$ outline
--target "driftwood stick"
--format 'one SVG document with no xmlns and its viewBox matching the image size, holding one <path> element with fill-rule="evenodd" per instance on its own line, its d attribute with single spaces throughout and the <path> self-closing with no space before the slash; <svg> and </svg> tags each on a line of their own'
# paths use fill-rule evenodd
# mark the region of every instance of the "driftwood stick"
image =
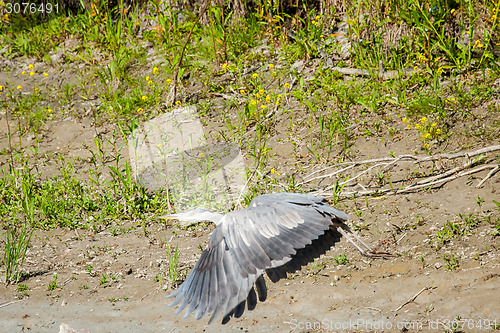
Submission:
<svg viewBox="0 0 500 333">
<path fill-rule="evenodd" d="M 443 183 L 464 176 L 481 171 L 485 169 L 491 168 L 495 168 L 497 166 L 495 165 L 484 165 L 479 167 L 472 170 L 462 172 L 440 180 L 434 181 L 428 183 L 424 183 L 420 185 L 411 186 L 411 185 L 405 188 L 397 190 L 398 193 L 408 192 L 411 191 Z"/>
<path fill-rule="evenodd" d="M 438 160 L 441 159 L 453 159 L 463 157 L 469 157 L 469 158 L 483 154 L 498 151 L 500 151 L 500 145 L 495 145 L 468 152 L 460 152 L 452 154 L 440 154 L 429 156 L 407 155 L 401 155 L 397 157 L 388 157 L 382 158 L 370 159 L 359 161 L 351 161 L 339 163 L 313 172 L 310 174 L 303 177 L 306 179 L 302 184 L 310 182 L 316 179 L 331 177 L 331 174 L 319 176 L 313 179 L 307 179 L 318 173 L 329 169 L 344 166 L 348 166 L 352 165 L 357 166 L 367 164 L 376 163 L 387 162 L 392 165 L 398 162 L 412 161 L 418 163 Z"/>
<path fill-rule="evenodd" d="M 490 171 L 484 179 L 480 181 L 476 187 L 476 188 L 480 188 L 483 184 L 483 183 L 497 172 L 500 170 L 500 164 L 498 165 Z"/>
<path fill-rule="evenodd" d="M 461 157 L 469 157 L 469 158 L 486 153 L 497 151 L 500 151 L 500 145 L 495 145 L 497 146 L 491 146 L 479 149 L 475 151 L 467 152 L 460 152 L 453 154 L 441 154 L 435 155 L 419 158 L 417 162 L 434 161 L 432 160 L 443 159 L 453 159 Z"/>
<path fill-rule="evenodd" d="M 351 178 L 344 181 L 339 185 L 345 185 L 359 178 L 373 169 L 382 166 L 383 171 L 387 170 L 400 162 L 410 162 L 417 163 L 428 162 L 443 159 L 467 158 L 464 164 L 446 171 L 440 174 L 425 178 L 415 183 L 397 188 L 380 188 L 372 190 L 368 190 L 359 182 L 353 186 L 360 186 L 363 191 L 352 191 L 340 193 L 340 196 L 345 197 L 353 195 L 394 194 L 412 192 L 426 187 L 439 185 L 452 180 L 488 169 L 491 169 L 487 175 L 480 181 L 476 187 L 480 187 L 490 178 L 500 170 L 500 164 L 487 164 L 479 166 L 471 170 L 466 171 L 479 161 L 483 160 L 484 156 L 476 157 L 477 156 L 497 151 L 500 151 L 500 145 L 496 145 L 467 152 L 460 152 L 452 154 L 441 154 L 430 156 L 406 155 L 401 155 L 397 157 L 389 157 L 363 160 L 361 161 L 351 161 L 339 163 L 332 166 L 317 170 L 307 175 L 301 185 L 313 181 L 332 177 L 359 166 L 369 164 L 374 164 Z M 339 170 L 323 175 L 317 175 L 318 173 L 326 171 L 333 168 L 340 168 Z M 327 194 L 334 186 L 330 186 L 320 191 L 317 191 L 318 194 Z"/>
<path fill-rule="evenodd" d="M 398 311 L 406 305 L 412 302 L 422 293 L 427 290 L 437 288 L 435 287 L 427 286 L 421 289 L 421 290 L 408 300 L 397 308 L 398 309 L 393 310 L 393 312 L 397 312 Z"/>
<path fill-rule="evenodd" d="M 471 166 L 472 165 L 472 161 L 468 161 L 468 162 L 461 166 L 456 167 L 444 173 L 434 176 L 424 179 L 416 183 L 418 185 L 428 183 L 433 181 L 436 180 L 447 177 L 455 173 L 465 169 Z"/>
</svg>

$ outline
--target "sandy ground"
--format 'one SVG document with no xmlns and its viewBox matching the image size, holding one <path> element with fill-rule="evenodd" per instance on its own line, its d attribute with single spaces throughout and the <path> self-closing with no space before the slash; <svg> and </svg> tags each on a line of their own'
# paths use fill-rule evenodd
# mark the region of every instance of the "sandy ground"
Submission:
<svg viewBox="0 0 500 333">
<path fill-rule="evenodd" d="M 61 323 L 65 323 L 76 329 L 84 329 L 94 332 L 222 331 L 279 332 L 335 331 L 366 332 L 399 331 L 404 325 L 411 331 L 446 331 L 450 322 L 458 322 L 464 331 L 477 332 L 489 325 L 500 324 L 500 310 L 497 296 L 500 279 L 498 250 L 500 240 L 490 235 L 491 226 L 481 225 L 468 236 L 454 240 L 438 251 L 431 247 L 426 234 L 455 211 L 474 211 L 473 194 L 465 195 L 459 208 L 455 201 L 436 205 L 433 193 L 378 199 L 372 214 L 378 221 L 371 224 L 370 231 L 361 233 L 369 243 L 388 240 L 394 229 L 391 222 L 402 226 L 412 220 L 410 216 L 420 207 L 419 212 L 426 216 L 426 223 L 410 231 L 396 244 L 388 242 L 382 247 L 399 256 L 385 260 L 372 260 L 362 257 L 350 244 L 343 240 L 322 257 L 315 267 L 309 266 L 287 279 L 274 284 L 268 280 L 268 299 L 251 311 L 246 311 L 241 318 L 234 318 L 224 326 L 218 323 L 207 326 L 207 318 L 197 321 L 192 318 L 182 320 L 182 315 L 174 315 L 174 309 L 166 307 L 169 301 L 163 298 L 172 291 L 167 281 L 155 282 L 154 276 L 166 268 L 165 250 L 159 240 L 172 238 L 171 243 L 179 245 L 181 266 L 185 262 L 187 271 L 201 253 L 197 246 L 206 242 L 213 227 L 201 225 L 190 231 L 180 229 L 176 226 L 159 227 L 146 237 L 140 229 L 116 237 L 107 232 L 95 234 L 60 230 L 37 232 L 27 258 L 28 269 L 39 273 L 23 283 L 30 287 L 29 296 L 0 308 L 0 323 L 5 332 L 57 332 Z M 445 253 L 453 253 L 460 258 L 460 268 L 452 270 L 447 269 L 441 256 Z M 15 301 L 23 294 L 11 287 L 2 287 L 1 303 Z M 401 215 L 389 217 L 378 211 L 387 207 L 400 208 Z M 337 266 L 334 262 L 334 255 L 346 254 L 350 264 Z M 52 291 L 46 289 L 56 272 L 59 287 Z M 117 278 L 101 284 L 102 273 Z M 450 188 L 439 192 L 452 197 L 456 190 Z M 91 276 L 86 268 L 89 264 L 93 266 L 95 276 Z M 424 265 L 419 258 L 420 254 L 425 257 Z"/>
<path fill-rule="evenodd" d="M 359 233 L 368 242 L 396 255 L 388 260 L 371 260 L 363 257 L 344 239 L 311 266 L 275 284 L 268 281 L 269 293 L 266 301 L 223 326 L 218 323 L 206 327 L 208 318 L 197 321 L 191 318 L 184 320 L 171 309 L 165 297 L 175 289 L 165 277 L 160 280 L 154 278 L 168 267 L 165 243 L 179 246 L 180 271 L 186 275 L 199 257 L 213 227 L 201 224 L 190 230 L 160 223 L 149 226 L 147 235 L 140 228 L 114 236 L 107 230 L 95 234 L 89 230 L 64 230 L 36 231 L 27 255 L 24 269 L 30 277 L 21 283 L 30 289 L 19 292 L 16 285 L 0 286 L 0 332 L 58 332 L 62 322 L 76 329 L 94 332 L 227 332 L 301 332 L 318 331 L 333 332 L 454 331 L 449 323 L 457 323 L 463 332 L 478 332 L 500 327 L 500 310 L 498 298 L 500 283 L 500 237 L 492 235 L 499 212 L 492 200 L 500 201 L 500 180 L 498 175 L 488 180 L 481 189 L 475 185 L 486 175 L 486 171 L 446 183 L 440 188 L 402 195 L 361 198 L 343 200 L 336 206 L 350 214 L 354 226 L 364 226 Z M 96 130 L 110 135 L 111 131 L 93 126 L 90 117 L 81 116 L 47 122 L 40 147 L 40 154 L 55 153 L 78 158 L 80 162 L 88 158 Z M 386 137 L 368 139 L 360 135 L 351 148 L 352 157 L 358 160 L 386 156 L 391 149 L 397 154 L 414 153 L 415 137 L 401 135 L 396 140 Z M 448 222 L 461 222 L 460 214 L 477 219 L 477 223 L 463 235 L 451 237 L 441 249 L 436 247 L 436 234 Z M 485 141 L 464 141 L 458 134 L 451 138 L 447 151 L 461 150 L 465 146 L 473 150 L 499 142 Z M 49 161 L 38 169 L 46 178 L 58 174 L 54 162 Z M 459 263 L 457 268 L 446 267 L 445 255 L 457 257 Z M 276 163 L 288 165 L 289 173 L 296 162 L 278 156 Z M 345 253 L 349 261 L 346 265 L 336 263 L 334 257 Z M 5 129 L 2 125 L 1 149 L 6 149 Z M 47 290 L 57 273 L 57 288 Z M 89 167 L 83 163 L 75 165 L 77 172 Z M 473 124 L 456 124 L 456 130 L 469 127 Z M 475 202 L 478 196 L 486 200 L 481 207 Z M 277 151 L 282 153 L 291 150 L 291 144 Z M 132 227 L 134 222 L 129 222 L 120 229 Z M 5 123 L 5 115 L 1 115 L 0 124 Z M 24 138 L 26 146 L 33 138 Z M 361 217 L 355 215 L 356 210 L 362 212 Z M 293 151 L 296 157 L 303 152 Z M 2 156 L 1 165 L 6 165 Z"/>
</svg>

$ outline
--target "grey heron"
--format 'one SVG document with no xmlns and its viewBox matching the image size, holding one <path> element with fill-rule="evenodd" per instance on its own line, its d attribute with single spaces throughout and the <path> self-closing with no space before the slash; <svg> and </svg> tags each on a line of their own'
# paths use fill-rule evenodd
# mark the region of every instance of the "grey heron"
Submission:
<svg viewBox="0 0 500 333">
<path fill-rule="evenodd" d="M 239 317 L 244 312 L 246 302 L 250 310 L 254 308 L 257 302 L 257 294 L 260 301 L 266 300 L 267 290 L 263 276 L 264 271 L 273 283 L 323 254 L 343 236 L 355 246 L 365 256 L 379 258 L 390 254 L 372 251 L 344 222 L 350 218 L 347 214 L 326 204 L 323 197 L 308 194 L 290 193 L 274 193 L 259 196 L 253 199 L 248 208 L 230 212 L 224 215 L 197 208 L 188 212 L 160 216 L 165 219 L 177 219 L 181 221 L 213 221 L 216 226 L 201 256 L 183 283 L 168 298 L 176 298 L 169 306 L 180 305 L 176 314 L 187 308 L 185 318 L 195 311 L 195 319 L 200 319 L 212 313 L 209 324 L 222 314 L 224 324 L 232 316 Z"/>
</svg>

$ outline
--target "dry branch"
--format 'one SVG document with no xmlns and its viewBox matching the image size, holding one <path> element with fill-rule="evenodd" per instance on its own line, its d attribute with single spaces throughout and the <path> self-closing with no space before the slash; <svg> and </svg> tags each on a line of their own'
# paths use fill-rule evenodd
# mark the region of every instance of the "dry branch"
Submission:
<svg viewBox="0 0 500 333">
<path fill-rule="evenodd" d="M 485 170 L 490 169 L 489 173 L 478 183 L 476 187 L 480 187 L 496 173 L 500 170 L 500 164 L 487 164 L 479 166 L 471 170 L 468 170 L 484 160 L 483 154 L 500 151 L 500 145 L 496 145 L 467 152 L 461 152 L 450 154 L 440 154 L 429 156 L 407 155 L 401 155 L 397 157 L 391 157 L 345 162 L 336 164 L 332 166 L 315 171 L 306 176 L 301 185 L 317 180 L 328 178 L 335 176 L 359 166 L 370 164 L 375 164 L 362 171 L 352 177 L 337 185 L 343 186 L 359 178 L 373 169 L 377 167 L 382 167 L 382 170 L 387 170 L 401 162 L 407 162 L 420 163 L 436 161 L 444 159 L 448 160 L 460 158 L 468 158 L 462 165 L 453 168 L 437 175 L 431 176 L 406 186 L 402 186 L 398 188 L 380 188 L 368 190 L 360 183 L 354 184 L 364 189 L 361 191 L 355 191 L 343 192 L 338 195 L 343 197 L 355 195 L 393 194 L 406 193 L 434 186 L 440 186 L 446 182 L 465 176 Z M 331 185 L 317 193 L 323 195 L 334 188 L 336 185 Z M 324 175 L 316 175 L 319 173 L 336 168 L 342 168 Z M 474 159 L 471 158 L 481 156 Z"/>
<path fill-rule="evenodd" d="M 398 311 L 403 307 L 408 304 L 412 302 L 423 292 L 427 290 L 437 288 L 435 287 L 427 286 L 421 289 L 421 290 L 408 300 L 397 308 L 398 309 L 393 310 L 393 312 L 397 312 Z"/>
</svg>

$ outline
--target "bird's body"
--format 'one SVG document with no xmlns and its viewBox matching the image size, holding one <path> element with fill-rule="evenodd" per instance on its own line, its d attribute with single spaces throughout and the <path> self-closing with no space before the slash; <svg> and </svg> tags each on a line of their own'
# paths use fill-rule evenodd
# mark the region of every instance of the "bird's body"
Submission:
<svg viewBox="0 0 500 333">
<path fill-rule="evenodd" d="M 189 275 L 177 290 L 167 297 L 177 297 L 171 306 L 180 304 L 177 314 L 187 307 L 186 316 L 195 311 L 195 318 L 200 319 L 212 312 L 211 322 L 222 314 L 226 321 L 231 315 L 240 316 L 247 302 L 250 309 L 255 306 L 257 298 L 254 288 L 254 283 L 260 300 L 265 299 L 267 290 L 262 275 L 265 271 L 273 282 L 284 276 L 296 266 L 301 267 L 303 261 L 325 252 L 343 235 L 347 237 L 345 231 L 350 229 L 343 222 L 349 219 L 347 214 L 325 204 L 323 198 L 307 194 L 287 193 L 274 193 L 256 197 L 247 208 L 222 215 L 198 209 L 191 212 L 163 216 L 163 218 L 176 218 L 180 220 L 211 220 L 217 225 L 205 249 Z M 360 239 L 355 236 L 367 249 L 371 251 Z M 355 244 L 357 248 L 365 254 L 364 250 Z M 321 244 L 324 249 L 317 251 Z"/>
</svg>

